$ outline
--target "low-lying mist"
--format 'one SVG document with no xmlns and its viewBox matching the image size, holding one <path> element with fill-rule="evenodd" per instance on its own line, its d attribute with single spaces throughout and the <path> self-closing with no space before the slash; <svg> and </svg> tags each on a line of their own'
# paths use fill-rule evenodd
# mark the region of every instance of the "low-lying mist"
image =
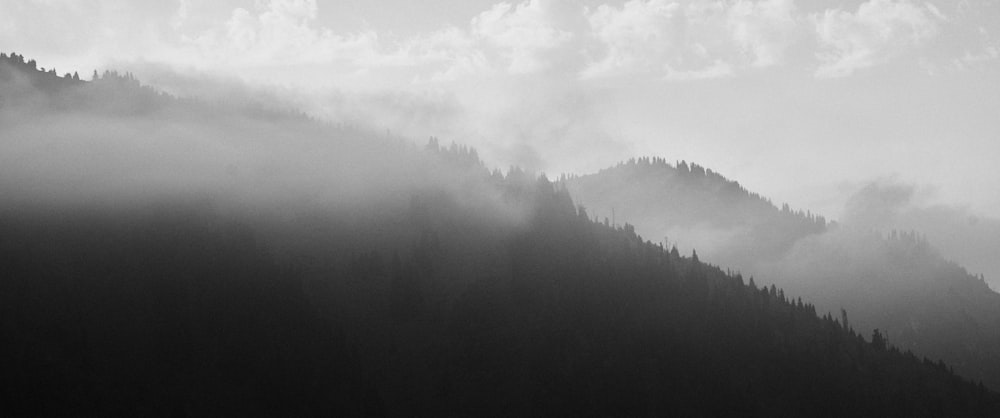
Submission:
<svg viewBox="0 0 1000 418">
<path fill-rule="evenodd" d="M 364 128 L 380 134 L 389 133 L 406 137 L 438 136 L 476 148 L 486 162 L 498 167 L 518 166 L 531 171 L 557 173 L 587 167 L 596 168 L 631 155 L 634 145 L 617 133 L 620 129 L 612 117 L 618 110 L 604 108 L 610 94 L 603 89 L 586 87 L 576 80 L 543 75 L 504 76 L 488 77 L 482 80 L 444 81 L 428 84 L 417 83 L 352 89 L 319 84 L 306 88 L 273 80 L 248 81 L 195 70 L 140 62 L 120 62 L 116 66 L 132 70 L 148 83 L 168 92 L 186 97 L 198 97 L 209 101 L 232 100 L 296 109 L 333 124 Z"/>
<path fill-rule="evenodd" d="M 865 334 L 881 328 L 892 342 L 926 355 L 946 358 L 965 374 L 1000 386 L 1000 324 L 1000 295 L 991 290 L 982 271 L 992 269 L 993 259 L 986 255 L 997 249 L 995 221 L 970 216 L 966 210 L 937 206 L 923 206 L 916 187 L 884 180 L 866 185 L 848 199 L 844 219 L 833 223 L 816 214 L 773 206 L 771 201 L 708 169 L 681 161 L 674 166 L 659 158 L 639 158 L 589 176 L 570 177 L 569 189 L 592 214 L 635 225 L 635 230 L 653 241 L 679 247 L 684 252 L 696 251 L 703 260 L 756 277 L 757 283 L 778 285 L 792 296 L 814 303 L 819 311 L 838 315 L 845 309 L 852 327 Z"/>
<path fill-rule="evenodd" d="M 923 236 L 947 258 L 965 267 L 972 274 L 981 275 L 994 290 L 1000 289 L 1000 260 L 996 257 L 1000 242 L 1000 219 L 976 213 L 966 208 L 936 203 L 924 203 L 934 196 L 932 191 L 923 190 L 914 185 L 888 179 L 879 179 L 871 182 L 852 195 L 846 206 L 844 223 L 863 229 L 879 231 L 915 231 Z"/>
<path fill-rule="evenodd" d="M 0 108 L 0 191 L 5 209 L 35 206 L 72 208 L 90 205 L 112 208 L 149 205 L 183 196 L 211 200 L 221 209 L 238 211 L 245 214 L 310 212 L 320 208 L 329 212 L 346 211 L 363 214 L 374 208 L 407 208 L 412 194 L 434 189 L 470 201 L 466 204 L 482 206 L 481 215 L 513 222 L 519 215 L 502 203 L 496 193 L 481 183 L 483 176 L 463 175 L 482 167 L 454 164 L 408 139 L 370 132 L 365 129 L 316 121 L 299 113 L 267 108 L 263 102 L 250 102 L 238 92 L 229 97 L 220 93 L 209 100 L 178 99 L 141 86 L 129 75 L 106 74 L 103 79 L 63 86 L 54 92 L 38 88 L 45 80 L 31 80 L 17 73 L 0 87 L 5 103 Z"/>
<path fill-rule="evenodd" d="M 892 349 L 877 332 L 869 340 L 830 316 L 818 317 L 816 304 L 788 298 L 785 291 L 763 286 L 636 236 L 635 229 L 593 221 L 607 210 L 575 206 L 567 181 L 553 182 L 520 169 L 490 171 L 473 149 L 432 138 L 425 145 L 349 123 L 320 122 L 293 109 L 285 99 L 256 98 L 238 85 L 201 84 L 199 98 L 178 98 L 141 85 L 132 74 L 106 73 L 89 82 L 40 71 L 16 56 L 0 63 L 0 267 L 0 330 L 9 344 L 0 345 L 4 404 L 32 415 L 151 415 L 164 411 L 201 415 L 471 415 L 492 409 L 502 414 L 639 415 L 774 415 L 778 410 L 803 415 L 834 398 L 851 400 L 833 415 L 873 415 L 907 402 L 913 410 L 970 411 L 989 409 L 994 402 L 983 388 L 958 378 L 944 366 Z M 666 201 L 684 214 L 675 225 L 686 227 L 709 251 L 745 237 L 760 237 L 741 246 L 743 260 L 765 269 L 757 283 L 803 274 L 832 275 L 830 282 L 855 280 L 837 256 L 864 270 L 885 257 L 905 268 L 929 253 L 925 244 L 908 235 L 883 248 L 882 238 L 857 245 L 831 232 L 822 218 L 778 210 L 761 198 L 742 199 L 742 189 L 697 166 L 685 167 L 675 192 L 730 191 L 707 204 L 689 195 Z M 938 262 L 934 271 L 960 272 L 957 267 Z M 962 315 L 950 305 L 929 312 Z M 649 200 L 634 199 L 631 208 L 652 207 Z M 555 132 L 574 122 L 555 120 Z M 621 209 L 616 225 L 633 215 Z M 528 127 L 514 135 L 538 135 Z M 722 209 L 713 221 L 702 215 Z M 880 285 L 899 279 L 887 274 Z"/>
</svg>

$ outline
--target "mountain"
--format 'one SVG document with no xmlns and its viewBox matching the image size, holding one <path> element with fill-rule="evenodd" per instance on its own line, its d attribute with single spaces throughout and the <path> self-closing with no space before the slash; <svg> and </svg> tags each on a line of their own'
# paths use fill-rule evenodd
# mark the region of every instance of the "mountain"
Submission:
<svg viewBox="0 0 1000 418">
<path fill-rule="evenodd" d="M 916 233 L 892 231 L 887 235 L 838 223 L 827 223 L 822 216 L 777 206 L 713 171 L 684 161 L 673 165 L 660 158 L 640 158 L 593 174 L 566 179 L 566 188 L 593 213 L 610 214 L 613 210 L 617 220 L 631 222 L 639 233 L 659 239 L 663 237 L 686 246 L 695 246 L 705 259 L 758 277 L 764 283 L 775 283 L 792 295 L 814 302 L 821 311 L 838 313 L 843 308 L 850 316 L 850 325 L 866 333 L 879 327 L 895 345 L 932 358 L 944 358 L 960 374 L 1000 388 L 1000 297 L 980 278 L 944 258 L 926 239 Z"/>
<path fill-rule="evenodd" d="M 895 347 L 879 331 L 863 337 L 846 324 L 775 287 L 759 287 L 754 281 L 641 239 L 632 228 L 594 223 L 562 184 L 513 168 L 504 173 L 484 167 L 473 150 L 459 145 L 418 147 L 404 141 L 277 113 L 271 119 L 160 95 L 151 108 L 66 105 L 58 98 L 81 93 L 85 102 L 100 103 L 103 95 L 142 102 L 145 87 L 127 83 L 103 92 L 83 84 L 9 91 L 10 78 L 1 78 L 0 137 L 0 189 L 7 198 L 0 207 L 0 364 L 4 415 L 132 414 L 153 415 L 394 415 L 993 416 L 1000 411 L 1000 395 L 951 373 L 949 366 Z M 39 99 L 22 105 L 23 96 Z"/>
<path fill-rule="evenodd" d="M 665 239 L 679 242 L 688 247 L 712 252 L 713 259 L 721 258 L 727 261 L 726 265 L 740 267 L 765 259 L 780 257 L 800 238 L 821 233 L 827 230 L 826 220 L 821 216 L 799 211 L 794 212 L 785 204 L 780 210 L 766 198 L 747 190 L 739 184 L 697 164 L 681 161 L 674 166 L 659 158 L 641 158 L 626 162 L 592 175 L 572 176 L 566 179 L 567 186 L 575 197 L 595 214 L 635 225 L 641 233 L 659 242 Z"/>
</svg>

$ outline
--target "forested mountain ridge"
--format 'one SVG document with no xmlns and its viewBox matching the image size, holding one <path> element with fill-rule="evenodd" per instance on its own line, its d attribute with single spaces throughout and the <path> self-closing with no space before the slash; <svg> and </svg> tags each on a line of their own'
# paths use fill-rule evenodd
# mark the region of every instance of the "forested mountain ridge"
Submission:
<svg viewBox="0 0 1000 418">
<path fill-rule="evenodd" d="M 919 233 L 890 231 L 882 233 L 831 222 L 817 215 L 777 206 L 707 168 L 684 162 L 670 164 L 659 158 L 639 158 L 591 175 L 567 177 L 566 186 L 580 202 L 601 215 L 615 211 L 618 220 L 635 224 L 638 232 L 659 239 L 666 238 L 685 246 L 695 245 L 706 259 L 777 284 L 790 293 L 816 303 L 822 313 L 847 308 L 855 327 L 866 332 L 880 327 L 896 345 L 930 357 L 947 359 L 963 375 L 983 380 L 993 387 L 1000 387 L 1000 296 L 982 280 L 944 257 Z"/>
<path fill-rule="evenodd" d="M 685 246 L 716 252 L 717 242 L 725 242 L 728 252 L 737 253 L 748 259 L 769 258 L 782 255 L 798 238 L 827 231 L 827 223 L 825 217 L 802 211 L 794 211 L 786 204 L 779 209 L 769 200 L 712 170 L 693 163 L 682 161 L 672 164 L 659 157 L 644 157 L 623 162 L 590 175 L 570 175 L 563 178 L 574 197 L 601 217 L 614 217 L 621 222 L 627 222 L 639 227 L 641 232 L 656 241 L 665 239 L 682 240 Z M 751 245 L 742 245 L 750 236 L 757 240 Z M 739 246 L 730 251 L 728 246 Z M 698 245 L 700 240 L 706 245 Z"/>
<path fill-rule="evenodd" d="M 58 110 L 85 110 L 89 112 L 106 111 L 118 113 L 141 112 L 162 106 L 171 97 L 147 86 L 142 86 L 132 74 L 121 74 L 107 70 L 100 76 L 95 69 L 90 81 L 85 81 L 77 73 L 60 75 L 53 69 L 39 67 L 35 60 L 25 60 L 25 56 L 14 53 L 0 53 L 0 80 L 3 84 L 0 94 L 5 100 L 0 102 L 0 106 L 27 111 L 43 109 Z"/>
<path fill-rule="evenodd" d="M 996 394 L 955 377 L 946 366 L 890 348 L 879 335 L 869 343 L 828 315 L 819 318 L 811 304 L 789 300 L 778 288 L 760 288 L 743 278 L 644 241 L 626 228 L 615 229 L 590 221 L 558 187 L 543 179 L 535 183 L 503 182 L 511 195 L 532 200 L 535 211 L 525 228 L 488 232 L 455 216 L 466 210 L 446 200 L 416 198 L 407 216 L 420 233 L 399 237 L 409 248 L 330 253 L 323 262 L 275 262 L 248 228 L 199 205 L 180 204 L 144 213 L 80 215 L 56 219 L 5 217 L 3 270 L 9 272 L 4 284 L 6 382 L 7 405 L 45 413 L 75 410 L 99 412 L 184 411 L 188 413 L 285 411 L 404 415 L 468 414 L 488 410 L 500 413 L 651 414 L 774 416 L 886 416 L 990 416 L 1000 405 Z M 328 232 L 352 238 L 366 231 L 349 228 Z"/>
<path fill-rule="evenodd" d="M 244 115 L 266 120 L 299 119 L 310 119 L 303 112 L 280 103 L 265 105 L 263 101 L 251 101 L 239 100 L 216 104 L 209 101 L 175 96 L 141 83 L 133 73 L 108 70 L 101 72 L 95 70 L 89 75 L 82 77 L 77 73 L 59 75 L 55 68 L 46 69 L 33 60 L 16 53 L 0 53 L 0 107 L 4 106 L 6 100 L 8 110 L 24 113 L 41 112 L 81 112 L 85 113 L 122 116 L 129 115 L 144 115 L 158 112 L 181 111 L 201 114 L 202 117 L 230 117 L 234 115 Z"/>
<path fill-rule="evenodd" d="M 768 287 L 640 238 L 631 226 L 617 227 L 592 220 L 563 184 L 513 168 L 504 173 L 481 164 L 474 150 L 457 145 L 417 147 L 385 136 L 345 131 L 305 119 L 224 124 L 217 118 L 196 117 L 185 102 L 169 98 L 151 121 L 133 112 L 106 112 L 61 138 L 34 121 L 62 124 L 88 111 L 67 106 L 16 125 L 0 124 L 0 148 L 26 163 L 1 167 L 0 189 L 12 198 L 0 206 L 0 363 L 4 415 L 129 414 L 156 415 L 277 415 L 430 416 L 453 415 L 907 416 L 995 416 L 1000 410 L 1000 396 L 951 372 L 948 365 L 895 349 L 879 332 L 866 339 L 838 320 L 773 286 Z M 59 154 L 60 146 L 89 151 L 124 133 L 112 158 L 98 152 Z M 136 168 L 150 153 L 171 164 Z M 54 183 L 73 185 L 78 194 L 69 199 Z M 0 112 L 24 110 L 16 100 L 7 100 Z M 162 141 L 184 145 L 164 154 Z"/>
</svg>

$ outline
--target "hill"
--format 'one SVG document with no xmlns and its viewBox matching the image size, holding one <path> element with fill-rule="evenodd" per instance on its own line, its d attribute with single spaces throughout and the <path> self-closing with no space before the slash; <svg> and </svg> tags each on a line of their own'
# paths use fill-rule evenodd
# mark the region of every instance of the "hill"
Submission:
<svg viewBox="0 0 1000 418">
<path fill-rule="evenodd" d="M 960 266 L 945 259 L 926 239 L 916 233 L 890 231 L 887 235 L 845 224 L 829 223 L 821 216 L 776 205 L 712 170 L 684 162 L 669 164 L 664 159 L 645 158 L 627 162 L 592 175 L 569 178 L 566 183 L 570 192 L 593 212 L 607 214 L 614 210 L 618 219 L 632 223 L 641 234 L 696 247 L 705 259 L 760 277 L 762 282 L 775 283 L 793 295 L 816 303 L 821 312 L 839 312 L 843 308 L 850 314 L 852 326 L 867 333 L 879 327 L 894 344 L 932 358 L 944 358 L 961 374 L 1000 388 L 1000 297 L 979 277 L 973 276 Z"/>
<path fill-rule="evenodd" d="M 242 122 L 206 117 L 186 102 L 165 96 L 156 109 L 115 112 L 60 104 L 36 108 L 29 121 L 0 125 L 0 148 L 18 166 L 3 165 L 0 188 L 9 197 L 0 208 L 0 291 L 3 408 L 12 415 L 120 414 L 167 415 L 293 414 L 310 415 L 466 415 L 903 416 L 994 416 L 1000 409 L 1000 396 L 951 372 L 948 366 L 896 348 L 876 331 L 868 340 L 838 320 L 772 286 L 768 288 L 640 238 L 631 226 L 615 227 L 592 221 L 562 185 L 520 170 L 490 170 L 466 147 L 415 146 L 393 138 L 346 130 L 298 118 L 260 120 L 231 109 L 218 111 Z M 23 113 L 16 96 L 6 96 L 0 118 Z"/>
</svg>

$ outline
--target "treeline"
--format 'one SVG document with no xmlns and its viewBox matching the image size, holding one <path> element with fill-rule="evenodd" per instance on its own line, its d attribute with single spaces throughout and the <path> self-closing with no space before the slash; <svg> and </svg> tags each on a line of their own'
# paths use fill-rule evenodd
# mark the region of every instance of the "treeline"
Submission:
<svg viewBox="0 0 1000 418">
<path fill-rule="evenodd" d="M 915 232 L 865 230 L 825 220 L 809 212 L 795 211 L 784 205 L 781 209 L 707 169 L 691 168 L 697 164 L 678 162 L 675 167 L 661 158 L 640 158 L 594 174 L 566 179 L 573 196 L 602 214 L 617 213 L 617 220 L 632 222 L 641 233 L 659 239 L 665 236 L 673 242 L 696 248 L 708 259 L 734 269 L 754 273 L 795 295 L 807 298 L 824 312 L 835 312 L 844 307 L 853 313 L 856 328 L 870 334 L 876 327 L 900 346 L 932 358 L 944 358 L 962 375 L 996 389 L 1000 382 L 1000 296 L 990 289 L 983 277 L 971 275 L 962 267 L 945 259 L 928 241 Z"/>
<path fill-rule="evenodd" d="M 113 70 L 93 71 L 89 80 L 82 78 L 78 73 L 59 75 L 54 68 L 48 69 L 39 66 L 35 60 L 25 60 L 25 56 L 13 53 L 0 53 L 0 108 L 14 109 L 36 113 L 50 111 L 73 111 L 99 115 L 124 116 L 149 115 L 155 112 L 178 111 L 200 114 L 204 117 L 229 117 L 234 114 L 258 119 L 279 121 L 284 120 L 310 121 L 319 123 L 300 110 L 255 101 L 215 103 L 204 100 L 175 96 L 144 84 L 131 72 L 120 72 Z"/>
<path fill-rule="evenodd" d="M 642 239 L 627 227 L 614 228 L 593 222 L 558 183 L 515 176 L 498 179 L 497 189 L 514 204 L 530 202 L 531 217 L 522 227 L 496 229 L 468 215 L 457 202 L 428 192 L 415 194 L 403 219 L 381 219 L 409 225 L 398 246 L 327 252 L 325 260 L 275 260 L 250 225 L 220 215 L 202 203 L 174 203 L 146 211 L 52 216 L 5 214 L 2 225 L 3 315 L 5 409 L 35 414 L 96 413 L 188 414 L 249 413 L 436 415 L 503 414 L 746 416 L 990 416 L 1000 408 L 998 395 L 955 376 L 946 365 L 896 350 L 877 332 L 870 342 L 830 315 L 818 317 L 814 306 L 700 261 Z M 326 231 L 341 240 L 364 242 L 365 229 L 343 224 Z"/>
<path fill-rule="evenodd" d="M 0 65 L 5 64 L 26 74 L 30 74 L 44 77 L 49 80 L 62 80 L 79 82 L 81 79 L 78 73 L 74 72 L 73 74 L 65 73 L 61 78 L 54 67 L 48 70 L 43 67 L 39 68 L 36 60 L 30 59 L 26 61 L 24 56 L 13 52 L 9 54 L 0 52 Z M 0 72 L 4 76 L 10 76 L 10 73 L 5 74 Z"/>
<path fill-rule="evenodd" d="M 955 376 L 946 365 L 895 348 L 878 332 L 868 341 L 838 318 L 817 316 L 814 305 L 788 298 L 777 287 L 758 288 L 753 280 L 728 272 L 642 239 L 628 226 L 614 228 L 593 222 L 583 208 L 575 207 L 564 188 L 542 177 L 530 187 L 536 206 L 530 225 L 517 232 L 467 242 L 454 238 L 468 227 L 447 222 L 455 209 L 437 199 L 422 200 L 420 213 L 434 213 L 439 219 L 413 242 L 411 252 L 360 255 L 342 275 L 333 274 L 316 286 L 331 286 L 329 299 L 367 299 L 367 318 L 382 318 L 384 329 L 365 322 L 351 332 L 360 341 L 380 341 L 363 350 L 370 363 L 386 366 L 375 374 L 384 387 L 409 388 L 395 393 L 392 412 L 424 411 L 430 414 L 470 414 L 485 407 L 500 414 L 645 415 L 728 416 L 947 416 L 952 414 L 986 416 L 998 406 L 995 394 Z M 366 283 L 374 294 L 345 295 L 337 283 Z M 376 288 L 397 295 L 378 304 Z M 501 186 L 524 191 L 525 183 L 514 181 Z M 463 289 L 447 297 L 448 283 Z"/>
<path fill-rule="evenodd" d="M 599 223 L 571 198 L 569 185 L 517 169 L 489 170 L 470 147 L 430 145 L 424 150 L 383 139 L 384 145 L 370 152 L 381 159 L 434 161 L 402 174 L 428 177 L 411 187 L 352 194 L 353 201 L 282 202 L 273 213 L 256 206 L 236 207 L 217 196 L 190 197 L 182 191 L 145 204 L 3 207 L 0 213 L 0 407 L 6 415 L 297 415 L 400 416 L 484 415 L 877 416 L 996 416 L 1000 409 L 998 395 L 952 374 L 948 366 L 897 349 L 879 332 L 869 340 L 853 331 L 845 318 L 818 317 L 815 306 L 712 265 L 638 236 L 633 227 Z M 301 120 L 303 135 L 324 132 L 325 126 Z M 356 177 L 351 180 L 370 187 L 380 178 Z"/>
<path fill-rule="evenodd" d="M 563 175 L 560 179 L 574 185 L 574 189 L 585 187 L 575 185 L 596 182 L 605 177 L 628 177 L 646 184 L 642 179 L 657 179 L 666 187 L 670 183 L 664 179 L 676 178 L 680 181 L 703 191 L 723 195 L 728 201 L 741 203 L 741 208 L 746 209 L 742 204 L 748 201 L 753 203 L 751 209 L 756 215 L 777 215 L 778 209 L 769 198 L 748 190 L 738 182 L 727 178 L 717 172 L 693 162 L 681 160 L 671 164 L 665 158 L 647 156 L 622 161 L 612 167 L 603 169 L 592 175 Z M 790 216 L 803 223 L 810 224 L 812 230 L 822 231 L 828 223 L 823 216 L 802 210 L 792 210 L 786 202 L 780 209 L 781 216 Z"/>
<path fill-rule="evenodd" d="M 623 162 L 594 174 L 564 177 L 566 184 L 575 199 L 588 206 L 598 218 L 611 217 L 612 223 L 629 222 L 655 241 L 668 240 L 689 249 L 703 249 L 710 259 L 724 262 L 735 269 L 745 270 L 754 263 L 773 260 L 787 252 L 798 238 L 822 233 L 830 227 L 824 217 L 802 211 L 793 211 L 785 204 L 780 210 L 768 199 L 750 191 L 736 181 L 728 180 L 719 173 L 696 164 L 681 161 L 671 164 L 664 158 L 644 157 Z"/>
</svg>

